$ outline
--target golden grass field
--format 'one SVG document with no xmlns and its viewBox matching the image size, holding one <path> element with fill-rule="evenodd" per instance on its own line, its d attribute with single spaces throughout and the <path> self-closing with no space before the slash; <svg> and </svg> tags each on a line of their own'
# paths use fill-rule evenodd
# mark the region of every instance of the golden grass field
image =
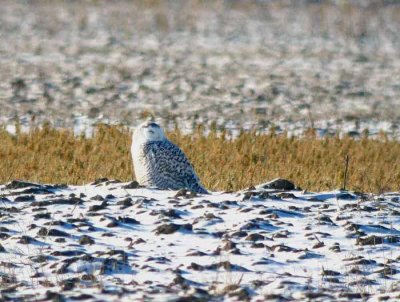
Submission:
<svg viewBox="0 0 400 302">
<path fill-rule="evenodd" d="M 336 137 L 316 138 L 312 130 L 302 138 L 290 138 L 285 135 L 267 134 L 257 134 L 253 132 L 243 132 L 235 139 L 228 139 L 226 133 L 213 131 L 207 136 L 203 135 L 203 130 L 200 126 L 197 131 L 190 135 L 184 135 L 178 130 L 167 133 L 168 137 L 183 149 L 192 162 L 204 185 L 211 190 L 238 190 L 279 177 L 291 180 L 303 189 L 312 190 L 325 190 L 341 188 L 343 181 L 345 155 L 349 155 L 348 189 L 367 192 L 400 191 L 400 142 L 388 139 L 384 134 L 378 139 L 362 138 L 357 140 L 349 137 L 340 138 Z M 75 136 L 71 130 L 61 130 L 46 126 L 35 128 L 28 133 L 17 132 L 15 136 L 0 128 L 0 184 L 17 179 L 46 183 L 84 184 L 102 177 L 127 181 L 134 179 L 130 154 L 131 134 L 127 128 L 115 126 L 98 126 L 93 137 Z"/>
</svg>

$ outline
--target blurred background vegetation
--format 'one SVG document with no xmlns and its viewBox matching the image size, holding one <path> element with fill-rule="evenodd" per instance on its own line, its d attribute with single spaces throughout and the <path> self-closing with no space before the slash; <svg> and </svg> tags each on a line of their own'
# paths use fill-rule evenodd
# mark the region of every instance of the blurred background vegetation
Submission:
<svg viewBox="0 0 400 302">
<path fill-rule="evenodd" d="M 38 125 L 49 120 L 55 127 L 77 127 L 99 122 L 114 121 L 135 127 L 142 111 L 150 111 L 165 124 L 175 119 L 183 130 L 192 131 L 195 124 L 210 125 L 214 120 L 223 127 L 228 124 L 239 129 L 247 125 L 267 129 L 274 124 L 284 129 L 291 127 L 301 131 L 327 120 L 336 130 L 349 131 L 344 123 L 351 124 L 352 131 L 362 132 L 364 123 L 394 132 L 400 137 L 400 85 L 400 2 L 392 0 L 286 0 L 242 1 L 238 0 L 112 1 L 19 1 L 3 0 L 0 12 L 0 33 L 2 41 L 0 45 L 0 123 L 12 123 L 16 118 L 28 126 L 33 118 Z"/>
<path fill-rule="evenodd" d="M 233 0 L 199 1 L 163 1 L 159 0 L 131 1 L 52 1 L 48 0 L 20 1 L 3 0 L 0 12 L 0 125 L 5 125 L 0 134 L 0 183 L 19 178 L 35 181 L 82 184 L 100 177 L 117 178 L 125 181 L 134 178 L 129 152 L 130 137 L 129 130 L 149 114 L 170 131 L 169 136 L 188 154 L 206 187 L 215 190 L 237 190 L 278 177 L 289 178 L 305 189 L 314 190 L 339 188 L 342 182 L 344 156 L 350 155 L 349 187 L 356 190 L 379 192 L 385 190 L 399 190 L 400 88 L 400 0 L 285 0 L 245 1 Z M 98 123 L 121 124 L 127 127 L 103 126 L 95 128 L 94 135 L 86 137 L 79 134 L 91 131 Z M 233 140 L 222 133 L 236 131 Z M 42 126 L 48 120 L 52 126 Z"/>
</svg>

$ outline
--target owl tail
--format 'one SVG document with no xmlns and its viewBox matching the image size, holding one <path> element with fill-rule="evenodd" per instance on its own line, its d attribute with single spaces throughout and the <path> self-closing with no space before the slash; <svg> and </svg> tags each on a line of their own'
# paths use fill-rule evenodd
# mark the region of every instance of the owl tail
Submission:
<svg viewBox="0 0 400 302">
<path fill-rule="evenodd" d="M 195 184 L 193 184 L 190 188 L 191 191 L 202 194 L 209 194 L 209 192 L 203 187 L 197 183 Z"/>
</svg>

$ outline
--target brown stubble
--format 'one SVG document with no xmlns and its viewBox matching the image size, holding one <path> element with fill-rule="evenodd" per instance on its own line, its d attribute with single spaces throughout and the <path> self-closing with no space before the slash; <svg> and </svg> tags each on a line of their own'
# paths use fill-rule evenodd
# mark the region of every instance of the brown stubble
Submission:
<svg viewBox="0 0 400 302">
<path fill-rule="evenodd" d="M 312 190 L 327 190 L 339 188 L 343 182 L 344 159 L 348 154 L 350 159 L 347 185 L 349 189 L 369 192 L 400 191 L 400 142 L 388 139 L 383 133 L 379 139 L 363 138 L 357 140 L 349 137 L 340 138 L 336 137 L 317 138 L 312 131 L 300 138 L 287 137 L 286 135 L 277 135 L 272 132 L 268 134 L 258 134 L 254 132 L 243 132 L 233 140 L 224 132 L 211 131 L 209 135 L 203 135 L 203 130 L 200 126 L 192 135 L 184 135 L 177 129 L 167 134 L 172 141 L 181 147 L 193 164 L 204 185 L 211 190 L 239 190 L 279 177 L 290 179 L 303 189 Z M 127 127 L 99 125 L 94 132 L 93 137 L 75 136 L 72 131 L 55 129 L 48 125 L 33 129 L 28 133 L 9 134 L 5 129 L 0 130 L 0 182 L 4 183 L 14 179 L 21 179 L 38 182 L 51 183 L 84 184 L 102 177 L 127 181 L 134 179 L 130 152 L 131 134 Z"/>
</svg>

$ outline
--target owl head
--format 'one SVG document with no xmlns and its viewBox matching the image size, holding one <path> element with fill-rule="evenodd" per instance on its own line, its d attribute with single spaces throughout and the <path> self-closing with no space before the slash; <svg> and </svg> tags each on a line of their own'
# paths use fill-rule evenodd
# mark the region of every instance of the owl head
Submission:
<svg viewBox="0 0 400 302">
<path fill-rule="evenodd" d="M 133 135 L 133 141 L 147 142 L 152 141 L 161 141 L 166 139 L 164 132 L 160 126 L 156 123 L 152 121 L 146 121 L 138 126 L 135 131 Z"/>
</svg>

